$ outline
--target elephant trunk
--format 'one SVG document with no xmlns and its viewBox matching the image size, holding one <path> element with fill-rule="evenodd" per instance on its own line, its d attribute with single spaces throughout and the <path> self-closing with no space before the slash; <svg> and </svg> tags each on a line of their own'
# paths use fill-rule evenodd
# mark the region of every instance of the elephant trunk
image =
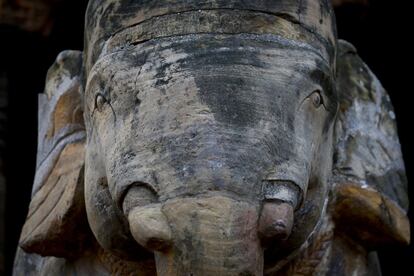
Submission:
<svg viewBox="0 0 414 276">
<path fill-rule="evenodd" d="M 163 203 L 159 203 L 151 192 L 142 187 L 131 189 L 125 198 L 124 205 L 124 211 L 127 215 L 132 235 L 137 242 L 146 248 L 155 252 L 157 271 L 157 275 L 263 275 L 264 250 L 263 245 L 269 240 L 285 240 L 290 234 L 293 223 L 293 212 L 299 201 L 294 185 L 290 183 L 279 183 L 272 189 L 265 190 L 264 203 L 243 200 L 221 193 L 206 194 L 202 196 L 170 199 Z"/>
<path fill-rule="evenodd" d="M 168 201 L 163 207 L 163 212 L 169 222 L 173 236 L 174 241 L 170 250 L 165 252 L 156 252 L 157 275 L 263 275 L 263 251 L 258 237 L 257 226 L 260 206 L 248 202 L 236 200 L 225 196 L 216 195 L 205 198 L 187 198 Z"/>
</svg>

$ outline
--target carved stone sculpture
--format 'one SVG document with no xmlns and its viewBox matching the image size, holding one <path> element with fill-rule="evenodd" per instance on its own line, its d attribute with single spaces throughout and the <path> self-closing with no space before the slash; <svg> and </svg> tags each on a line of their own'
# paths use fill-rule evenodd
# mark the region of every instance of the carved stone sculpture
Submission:
<svg viewBox="0 0 414 276">
<path fill-rule="evenodd" d="M 89 4 L 86 19 L 84 53 L 69 51 L 60 54 L 47 76 L 45 94 L 40 95 L 38 165 L 29 212 L 22 232 L 14 270 L 15 275 L 108 275 L 356 275 L 377 274 L 379 269 L 375 250 L 383 246 L 409 243 L 409 224 L 406 214 L 408 208 L 405 173 L 391 103 L 381 84 L 358 56 L 353 46 L 336 38 L 335 23 L 330 0 L 235 1 L 221 0 L 186 1 L 178 0 L 135 1 L 117 0 L 92 0 Z"/>
</svg>

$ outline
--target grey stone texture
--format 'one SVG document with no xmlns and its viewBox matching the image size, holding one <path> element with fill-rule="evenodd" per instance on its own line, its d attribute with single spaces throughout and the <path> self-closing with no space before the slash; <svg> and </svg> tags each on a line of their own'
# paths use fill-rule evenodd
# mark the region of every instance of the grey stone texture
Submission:
<svg viewBox="0 0 414 276">
<path fill-rule="evenodd" d="M 39 140 L 37 170 L 29 212 L 22 233 L 14 271 L 15 275 L 67 274 L 110 275 L 363 275 L 378 273 L 378 262 L 374 250 L 383 246 L 409 244 L 410 229 L 407 217 L 406 178 L 391 104 L 384 89 L 350 44 L 337 39 L 333 13 L 330 1 L 268 0 L 249 1 L 221 0 L 190 1 L 178 0 L 137 1 L 90 1 L 86 18 L 85 48 L 83 52 L 67 51 L 60 54 L 48 73 L 45 93 L 39 97 Z"/>
</svg>

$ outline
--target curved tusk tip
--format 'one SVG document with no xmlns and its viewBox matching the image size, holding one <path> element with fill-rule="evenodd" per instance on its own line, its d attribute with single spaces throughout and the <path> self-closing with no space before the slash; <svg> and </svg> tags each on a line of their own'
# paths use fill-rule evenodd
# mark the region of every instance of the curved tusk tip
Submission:
<svg viewBox="0 0 414 276">
<path fill-rule="evenodd" d="M 262 240 L 285 240 L 289 237 L 292 230 L 294 218 L 294 208 L 290 203 L 277 201 L 271 201 L 269 202 L 265 202 L 260 216 L 258 230 L 259 235 Z"/>
</svg>

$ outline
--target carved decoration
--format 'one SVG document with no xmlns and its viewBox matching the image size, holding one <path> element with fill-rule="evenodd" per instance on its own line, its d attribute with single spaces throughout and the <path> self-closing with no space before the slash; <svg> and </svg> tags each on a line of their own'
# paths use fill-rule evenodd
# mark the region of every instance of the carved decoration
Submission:
<svg viewBox="0 0 414 276">
<path fill-rule="evenodd" d="M 40 96 L 40 117 L 38 161 L 32 201 L 26 223 L 23 229 L 15 265 L 15 275 L 53 274 L 126 275 L 362 275 L 378 272 L 378 261 L 374 251 L 382 246 L 409 244 L 410 229 L 406 213 L 408 206 L 404 168 L 391 104 L 384 89 L 350 44 L 337 39 L 330 1 L 227 1 L 216 0 L 194 1 L 167 0 L 137 1 L 90 1 L 87 13 L 84 53 L 64 51 L 48 73 L 45 95 Z"/>
</svg>

